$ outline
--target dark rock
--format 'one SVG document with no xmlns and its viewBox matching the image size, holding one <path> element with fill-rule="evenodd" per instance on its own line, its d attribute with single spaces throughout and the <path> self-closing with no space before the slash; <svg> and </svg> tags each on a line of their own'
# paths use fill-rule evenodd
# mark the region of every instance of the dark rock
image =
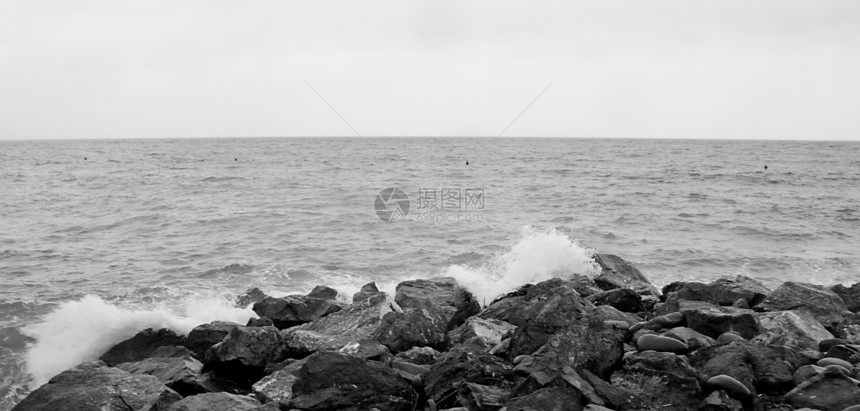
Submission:
<svg viewBox="0 0 860 411">
<path fill-rule="evenodd" d="M 251 384 L 259 380 L 265 373 L 266 365 L 279 362 L 287 357 L 287 348 L 283 339 L 275 327 L 237 327 L 232 329 L 223 341 L 211 347 L 206 353 L 205 370 L 211 370 L 243 387 L 250 389 Z"/>
<path fill-rule="evenodd" d="M 222 341 L 229 333 L 233 329 L 242 326 L 239 324 L 221 321 L 214 321 L 209 323 L 200 325 L 194 328 L 189 334 L 182 345 L 191 350 L 198 359 L 204 359 L 206 351 L 212 346 Z"/>
<path fill-rule="evenodd" d="M 344 354 L 331 352 L 319 352 L 308 357 L 305 363 L 296 374 L 297 378 L 292 387 L 293 398 L 290 402 L 290 407 L 305 410 L 348 409 L 367 409 L 376 408 L 388 410 L 412 410 L 418 399 L 408 382 L 391 369 L 379 363 L 364 360 Z"/>
<path fill-rule="evenodd" d="M 250 318 L 245 326 L 251 327 L 255 327 L 274 326 L 274 321 L 266 317 L 260 318 Z"/>
<path fill-rule="evenodd" d="M 306 359 L 292 361 L 281 369 L 270 374 L 253 384 L 252 388 L 253 392 L 258 400 L 263 403 L 274 402 L 285 407 L 288 405 L 292 397 L 292 387 L 297 380 L 298 370 L 305 364 Z"/>
<path fill-rule="evenodd" d="M 180 399 L 180 395 L 168 388 L 154 376 L 132 374 L 120 369 L 109 367 L 104 362 L 85 362 L 74 368 L 65 371 L 55 376 L 47 383 L 33 391 L 13 409 L 19 411 L 42 410 L 46 411 L 61 410 L 111 410 L 129 408 L 137 410 L 157 403 L 164 405 Z"/>
<path fill-rule="evenodd" d="M 618 288 L 591 295 L 586 299 L 597 305 L 609 305 L 623 312 L 634 313 L 640 312 L 645 310 L 641 295 L 630 289 L 624 288 Z"/>
<path fill-rule="evenodd" d="M 584 409 L 584 401 L 581 394 L 573 388 L 569 386 L 555 386 L 541 389 L 526 395 L 509 400 L 505 405 L 506 411 L 580 411 Z"/>
<path fill-rule="evenodd" d="M 552 358 L 535 356 L 526 356 L 514 367 L 516 385 L 511 394 L 512 397 L 517 397 L 531 393 L 545 387 L 561 385 L 568 385 L 577 390 L 587 402 L 603 405 L 603 400 L 589 382 L 570 366 L 562 364 Z"/>
<path fill-rule="evenodd" d="M 460 403 L 466 406 L 467 410 L 484 411 L 493 411 L 497 410 L 503 406 L 509 394 L 509 390 L 503 388 L 470 383 L 466 383 L 460 386 L 458 393 L 458 398 Z"/>
<path fill-rule="evenodd" d="M 839 324 L 829 328 L 835 337 L 843 339 L 852 344 L 860 344 L 860 313 L 851 313 L 843 316 L 843 320 Z"/>
<path fill-rule="evenodd" d="M 741 382 L 754 394 L 758 389 L 769 394 L 780 395 L 795 387 L 794 370 L 809 363 L 809 360 L 789 348 L 782 346 L 765 346 L 746 341 L 739 341 L 728 344 L 713 346 L 698 350 L 690 355 L 690 361 L 699 371 L 699 375 L 703 381 L 721 374 L 730 376 Z"/>
<path fill-rule="evenodd" d="M 736 278 L 720 278 L 709 284 L 710 302 L 720 305 L 732 305 L 739 300 L 743 301 L 747 304 L 747 308 L 754 307 L 764 301 L 771 291 L 760 282 L 750 277 L 738 275 Z"/>
<path fill-rule="evenodd" d="M 162 346 L 170 346 L 183 345 L 184 337 L 168 329 L 160 329 L 156 332 L 151 327 L 140 332 L 131 338 L 117 344 L 110 349 L 99 358 L 108 365 L 113 366 L 120 363 L 138 361 L 149 357 L 153 351 Z"/>
<path fill-rule="evenodd" d="M 629 313 L 623 312 L 609 305 L 603 305 L 601 306 L 596 306 L 593 311 L 593 317 L 603 322 L 610 321 L 620 321 L 627 324 L 627 329 L 640 322 L 641 322 L 641 318 Z"/>
<path fill-rule="evenodd" d="M 728 307 L 722 307 L 703 302 L 680 300 L 679 305 L 679 310 L 684 317 L 685 322 L 688 327 L 712 338 L 718 338 L 720 334 L 729 331 L 735 331 L 745 338 L 752 338 L 758 334 L 758 326 L 752 311 Z"/>
<path fill-rule="evenodd" d="M 263 405 L 251 397 L 220 392 L 218 393 L 209 393 L 190 396 L 172 404 L 166 411 L 247 411 L 256 410 Z"/>
<path fill-rule="evenodd" d="M 263 291 L 256 287 L 248 289 L 242 296 L 237 296 L 236 301 L 236 306 L 239 308 L 245 308 L 267 297 L 267 296 Z"/>
<path fill-rule="evenodd" d="M 664 301 L 677 301 L 681 300 L 698 301 L 711 302 L 709 289 L 707 284 L 696 282 L 690 282 L 676 281 L 665 286 L 661 289 Z"/>
<path fill-rule="evenodd" d="M 840 296 L 849 311 L 856 313 L 860 313 L 860 281 L 849 287 L 839 284 L 831 287 L 830 290 Z"/>
<path fill-rule="evenodd" d="M 395 302 L 403 309 L 423 307 L 422 301 L 428 301 L 439 305 L 446 319 L 448 331 L 461 325 L 468 318 L 480 312 L 480 304 L 469 291 L 459 286 L 455 279 L 448 277 L 441 277 L 427 280 L 422 279 L 400 282 L 396 288 Z"/>
<path fill-rule="evenodd" d="M 311 297 L 294 295 L 280 298 L 267 297 L 254 304 L 253 309 L 255 313 L 262 317 L 270 318 L 279 329 L 283 329 L 310 322 L 323 317 L 340 310 L 340 306 L 333 303 L 329 300 Z"/>
<path fill-rule="evenodd" d="M 483 340 L 488 344 L 494 346 L 500 343 L 504 339 L 510 337 L 516 328 L 514 325 L 500 320 L 492 319 L 484 319 L 477 317 L 470 317 L 465 323 L 448 333 L 448 337 L 450 344 L 454 345 L 462 343 L 472 338 L 479 338 Z"/>
<path fill-rule="evenodd" d="M 441 355 L 424 377 L 425 391 L 428 399 L 433 399 L 440 408 L 457 406 L 456 395 L 461 385 L 467 382 L 471 382 L 500 387 L 506 386 L 512 380 L 512 368 L 510 364 L 495 356 L 486 353 L 482 348 L 469 345 L 457 345 Z"/>
<path fill-rule="evenodd" d="M 388 347 L 395 354 L 417 346 L 428 346 L 443 351 L 447 345 L 447 328 L 448 320 L 437 304 L 431 301 L 418 299 L 410 302 L 410 306 L 401 312 L 390 312 L 384 315 L 379 326 L 374 334 L 373 339 Z"/>
<path fill-rule="evenodd" d="M 828 331 L 806 310 L 795 310 L 791 311 L 780 311 L 761 313 L 756 314 L 761 333 L 754 340 L 765 344 L 772 344 L 817 350 L 819 342 L 835 338 L 832 334 Z"/>
<path fill-rule="evenodd" d="M 200 376 L 203 365 L 199 361 L 192 357 L 191 352 L 183 347 L 179 350 L 170 351 L 162 349 L 169 347 L 163 347 L 154 353 L 152 357 L 140 361 L 117 364 L 116 368 L 135 374 L 155 376 L 164 384 L 183 397 L 211 391 L 201 381 Z"/>
<path fill-rule="evenodd" d="M 325 300 L 335 301 L 339 293 L 338 291 L 334 289 L 327 286 L 322 285 L 318 285 L 309 293 L 307 295 L 308 297 L 317 298 Z"/>
<path fill-rule="evenodd" d="M 744 411 L 743 403 L 729 396 L 725 391 L 718 390 L 712 392 L 704 399 L 701 405 L 698 409 L 700 411 Z"/>
<path fill-rule="evenodd" d="M 347 344 L 338 350 L 338 352 L 359 358 L 385 362 L 389 361 L 392 356 L 392 354 L 386 346 L 376 341 L 370 340 L 363 340 L 356 342 Z"/>
<path fill-rule="evenodd" d="M 840 296 L 834 292 L 822 286 L 811 284 L 795 282 L 785 282 L 771 293 L 757 308 L 757 310 L 770 311 L 795 310 L 805 308 L 823 325 L 828 328 L 836 325 L 842 321 L 845 314 L 849 312 Z"/>
<path fill-rule="evenodd" d="M 669 404 L 680 409 L 696 409 L 699 403 L 702 391 L 696 372 L 690 365 L 685 357 L 670 353 L 647 351 L 625 357 L 623 369 L 612 376 L 612 385 L 628 390 L 639 401 L 643 404 L 643 409 L 660 409 Z"/>
<path fill-rule="evenodd" d="M 356 292 L 353 296 L 353 304 L 364 301 L 377 295 L 382 294 L 381 293 L 374 282 L 371 282 L 361 287 L 360 291 Z"/>
<path fill-rule="evenodd" d="M 825 357 L 836 358 L 846 361 L 852 364 L 856 364 L 860 363 L 860 346 L 854 345 L 836 345 L 829 348 L 826 353 Z"/>
<path fill-rule="evenodd" d="M 401 360 L 420 365 L 431 365 L 437 361 L 437 359 L 441 354 L 440 352 L 430 347 L 414 347 L 406 351 L 396 354 L 395 357 Z"/>
<path fill-rule="evenodd" d="M 568 283 L 583 297 L 587 297 L 604 291 L 598 286 L 590 276 L 580 274 L 574 274 L 567 278 Z"/>
<path fill-rule="evenodd" d="M 619 288 L 629 288 L 641 295 L 650 295 L 656 297 L 660 297 L 660 293 L 647 279 L 640 271 L 629 263 L 618 256 L 610 254 L 595 254 L 595 261 L 601 268 L 601 274 L 597 276 L 594 280 L 598 287 L 604 290 L 609 290 Z"/>
<path fill-rule="evenodd" d="M 603 399 L 603 403 L 615 409 L 626 410 L 641 409 L 641 405 L 637 402 L 636 397 L 627 390 L 621 387 L 614 386 L 607 381 L 599 377 L 587 370 L 581 369 L 579 373 L 594 389 L 598 396 Z"/>
<path fill-rule="evenodd" d="M 814 408 L 823 411 L 841 411 L 850 406 L 860 404 L 860 389 L 855 380 L 835 370 L 826 370 L 821 373 L 812 377 L 799 385 L 785 396 L 789 403 L 797 408 L 802 407 Z"/>
<path fill-rule="evenodd" d="M 690 328 L 684 327 L 675 327 L 663 334 L 668 337 L 676 338 L 685 343 L 691 351 L 710 346 L 716 343 L 714 339 L 698 332 Z"/>
</svg>

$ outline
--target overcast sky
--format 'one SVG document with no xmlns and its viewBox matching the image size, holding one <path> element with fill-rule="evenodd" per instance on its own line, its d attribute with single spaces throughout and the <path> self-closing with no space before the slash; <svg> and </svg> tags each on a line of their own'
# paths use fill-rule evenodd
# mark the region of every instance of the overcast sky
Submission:
<svg viewBox="0 0 860 411">
<path fill-rule="evenodd" d="M 521 112 L 504 136 L 530 136 L 810 139 L 860 139 L 860 1 L 686 1 L 353 1 L 69 1 L 3 0 L 0 4 L 0 139 L 274 136 L 448 136 L 498 136 Z"/>
</svg>

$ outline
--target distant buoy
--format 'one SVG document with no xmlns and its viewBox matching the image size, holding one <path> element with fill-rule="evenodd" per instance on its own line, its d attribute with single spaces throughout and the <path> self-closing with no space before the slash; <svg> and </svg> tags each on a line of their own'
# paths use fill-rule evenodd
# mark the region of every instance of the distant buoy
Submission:
<svg viewBox="0 0 860 411">
<path fill-rule="evenodd" d="M 469 161 L 467 160 L 465 164 L 466 165 L 468 166 L 469 165 Z"/>
<path fill-rule="evenodd" d="M 764 169 L 767 170 L 768 168 L 768 166 L 766 165 L 764 165 Z"/>
<path fill-rule="evenodd" d="M 87 160 L 87 157 L 84 157 L 84 160 Z"/>
<path fill-rule="evenodd" d="M 234 158 L 234 161 L 238 161 L 238 158 Z"/>
</svg>

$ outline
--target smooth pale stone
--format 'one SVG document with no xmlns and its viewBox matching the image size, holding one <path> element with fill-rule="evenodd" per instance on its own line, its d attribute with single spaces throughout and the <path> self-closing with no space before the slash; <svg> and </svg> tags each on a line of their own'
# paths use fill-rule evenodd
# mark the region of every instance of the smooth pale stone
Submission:
<svg viewBox="0 0 860 411">
<path fill-rule="evenodd" d="M 860 411 L 860 405 L 855 405 L 848 407 L 842 410 L 843 411 Z"/>
<path fill-rule="evenodd" d="M 741 336 L 734 332 L 729 331 L 722 334 L 718 337 L 717 342 L 721 344 L 727 344 L 736 341 L 741 341 L 746 340 Z"/>
<path fill-rule="evenodd" d="M 820 359 L 816 364 L 820 366 L 825 367 L 829 365 L 838 365 L 848 370 L 853 370 L 853 366 L 850 362 L 837 358 L 829 357 Z"/>
<path fill-rule="evenodd" d="M 720 374 L 707 380 L 706 384 L 710 386 L 723 389 L 726 391 L 749 397 L 752 394 L 746 386 L 734 378 L 724 374 Z"/>
<path fill-rule="evenodd" d="M 824 367 L 824 371 L 831 370 L 836 371 L 841 373 L 846 376 L 850 377 L 851 373 L 851 371 L 840 365 L 835 364 L 831 364 Z"/>
<path fill-rule="evenodd" d="M 684 343 L 674 338 L 664 336 L 651 334 L 643 334 L 637 340 L 637 347 L 639 351 L 651 350 L 661 352 L 684 352 L 688 350 L 688 346 Z"/>
</svg>

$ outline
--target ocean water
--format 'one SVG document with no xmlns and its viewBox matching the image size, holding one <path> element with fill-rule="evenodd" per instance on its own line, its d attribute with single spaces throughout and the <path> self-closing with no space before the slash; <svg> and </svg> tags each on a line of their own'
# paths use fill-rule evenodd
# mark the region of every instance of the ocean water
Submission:
<svg viewBox="0 0 860 411">
<path fill-rule="evenodd" d="M 226 139 L 43 141 L 0 141 L 0 409 L 8 409 L 26 393 L 60 371 L 100 355 L 106 348 L 146 327 L 169 327 L 182 332 L 215 318 L 243 322 L 254 313 L 234 306 L 231 298 L 254 286 L 274 295 L 308 291 L 316 284 L 327 284 L 349 295 L 370 280 L 391 291 L 399 280 L 452 274 L 486 301 L 521 284 L 556 276 L 593 272 L 592 252 L 615 253 L 634 263 L 658 287 L 677 280 L 709 281 L 720 276 L 750 275 L 773 287 L 788 280 L 827 284 L 860 282 L 860 142 L 583 139 L 447 138 L 281 139 Z M 377 196 L 385 188 L 397 188 L 403 197 L 390 198 L 391 189 Z"/>
</svg>

